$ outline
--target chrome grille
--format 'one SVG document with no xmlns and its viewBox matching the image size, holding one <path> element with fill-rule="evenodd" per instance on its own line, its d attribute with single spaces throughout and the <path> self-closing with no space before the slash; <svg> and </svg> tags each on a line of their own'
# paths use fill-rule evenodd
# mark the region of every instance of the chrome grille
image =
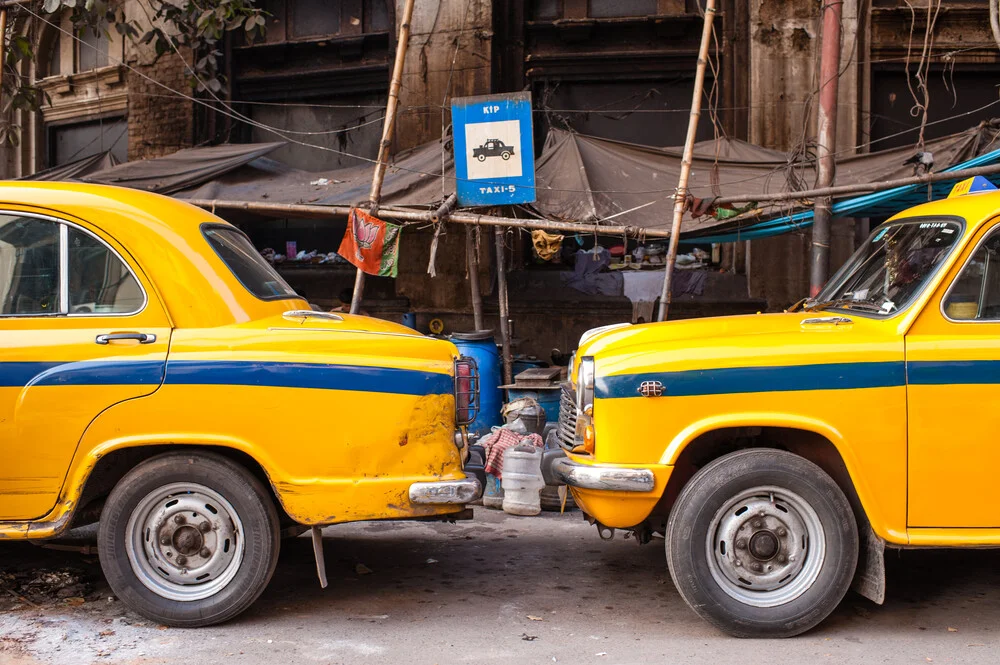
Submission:
<svg viewBox="0 0 1000 665">
<path fill-rule="evenodd" d="M 577 420 L 576 396 L 571 383 L 568 382 L 561 385 L 560 409 L 557 433 L 557 437 L 560 445 L 571 450 L 575 445 Z"/>
</svg>

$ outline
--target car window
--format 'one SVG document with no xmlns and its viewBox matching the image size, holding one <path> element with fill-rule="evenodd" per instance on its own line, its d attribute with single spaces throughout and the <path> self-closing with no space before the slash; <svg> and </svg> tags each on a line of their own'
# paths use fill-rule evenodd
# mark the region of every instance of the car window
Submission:
<svg viewBox="0 0 1000 665">
<path fill-rule="evenodd" d="M 922 290 L 931 277 L 958 245 L 962 225 L 957 218 L 917 218 L 905 219 L 879 227 L 828 283 L 816 298 L 806 302 L 805 308 L 811 310 L 842 309 L 863 315 L 890 316 L 906 307 Z"/>
<path fill-rule="evenodd" d="M 298 298 L 297 294 L 277 273 L 273 268 L 259 253 L 247 237 L 236 228 L 218 225 L 204 225 L 203 232 L 209 243 L 241 284 L 256 297 L 266 300 L 290 298 Z"/>
<path fill-rule="evenodd" d="M 948 318 L 958 321 L 1000 321 L 1000 231 L 993 230 L 977 248 L 956 279 L 947 294 L 943 306 L 943 311 Z"/>
<path fill-rule="evenodd" d="M 146 300 L 145 293 L 130 269 L 114 251 L 100 240 L 77 227 L 53 220 L 35 217 L 0 214 L 0 316 L 82 315 L 135 313 L 142 309 Z"/>
<path fill-rule="evenodd" d="M 110 248 L 89 234 L 72 227 L 68 230 L 68 270 L 69 314 L 108 313 L 118 314 L 136 312 L 142 309 L 145 299 L 144 292 L 130 270 Z"/>
<path fill-rule="evenodd" d="M 0 216 L 0 295 L 2 299 L 0 315 L 33 315 L 58 313 L 60 309 L 59 290 L 59 257 L 60 237 L 59 224 L 52 221 L 23 217 Z"/>
</svg>

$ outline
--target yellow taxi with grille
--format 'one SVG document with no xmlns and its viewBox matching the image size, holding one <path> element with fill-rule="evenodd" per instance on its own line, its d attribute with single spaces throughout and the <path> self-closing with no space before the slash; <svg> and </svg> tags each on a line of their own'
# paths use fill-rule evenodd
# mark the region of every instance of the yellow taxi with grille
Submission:
<svg viewBox="0 0 1000 665">
<path fill-rule="evenodd" d="M 569 485 L 576 501 L 606 537 L 614 528 L 631 530 L 641 543 L 663 534 L 670 572 L 681 595 L 697 614 L 736 636 L 792 636 L 819 624 L 852 586 L 879 603 L 885 595 L 884 548 L 1000 546 L 1000 506 L 993 496 L 1000 457 L 1000 411 L 993 406 L 1000 397 L 1000 193 L 985 180 L 958 184 L 951 197 L 905 210 L 877 228 L 817 296 L 783 313 L 617 326 L 590 331 L 580 340 L 564 397 L 558 434 L 565 449 L 546 458 L 546 475 Z"/>
<path fill-rule="evenodd" d="M 124 189 L 89 185 L 8 183 L 0 185 L 0 540 L 53 538 L 74 525 L 98 522 L 100 561 L 112 590 L 130 607 L 160 622 L 178 626 L 206 625 L 230 619 L 250 605 L 267 585 L 277 561 L 282 529 L 362 520 L 447 517 L 478 496 L 479 482 L 463 470 L 462 436 L 456 437 L 457 426 L 475 406 L 476 369 L 449 342 L 428 338 L 402 326 L 365 317 L 314 312 L 262 258 L 242 231 L 205 211 L 166 197 Z"/>
</svg>

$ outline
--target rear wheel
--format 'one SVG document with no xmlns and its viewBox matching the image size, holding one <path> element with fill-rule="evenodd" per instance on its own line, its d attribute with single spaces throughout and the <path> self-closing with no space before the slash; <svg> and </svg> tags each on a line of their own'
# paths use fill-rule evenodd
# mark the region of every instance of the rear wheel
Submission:
<svg viewBox="0 0 1000 665">
<path fill-rule="evenodd" d="M 279 551 L 279 517 L 266 489 L 245 468 L 220 455 L 201 453 L 171 453 L 152 458 L 129 472 L 113 489 L 101 516 L 98 538 L 100 561 L 110 587 L 124 603 L 144 616 L 164 624 L 183 627 L 197 627 L 223 622 L 246 610 L 263 591 L 273 574 Z"/>
<path fill-rule="evenodd" d="M 740 637 L 787 637 L 800 634 L 820 623 L 840 603 L 853 578 L 858 558 L 858 535 L 855 519 L 847 499 L 835 482 L 816 465 L 798 456 L 779 450 L 756 449 L 737 452 L 710 463 L 690 480 L 676 501 L 667 524 L 666 549 L 671 575 L 682 597 L 695 612 L 727 633 Z"/>
</svg>

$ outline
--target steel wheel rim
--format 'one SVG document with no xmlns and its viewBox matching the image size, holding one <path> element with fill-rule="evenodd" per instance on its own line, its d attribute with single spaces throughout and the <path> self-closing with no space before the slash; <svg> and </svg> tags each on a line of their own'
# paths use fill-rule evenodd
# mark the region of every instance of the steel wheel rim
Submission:
<svg viewBox="0 0 1000 665">
<path fill-rule="evenodd" d="M 153 490 L 140 501 L 130 515 L 126 528 L 126 552 L 133 572 L 145 587 L 163 598 L 178 601 L 197 601 L 215 595 L 227 586 L 237 574 L 244 555 L 244 532 L 242 523 L 234 507 L 216 491 L 196 483 L 173 483 Z"/>
<path fill-rule="evenodd" d="M 712 577 L 722 590 L 733 599 L 750 606 L 763 608 L 779 606 L 797 599 L 813 585 L 821 572 L 826 552 L 825 532 L 819 516 L 809 503 L 793 491 L 773 486 L 759 486 L 743 491 L 727 501 L 713 516 L 707 536 L 706 551 Z"/>
</svg>

